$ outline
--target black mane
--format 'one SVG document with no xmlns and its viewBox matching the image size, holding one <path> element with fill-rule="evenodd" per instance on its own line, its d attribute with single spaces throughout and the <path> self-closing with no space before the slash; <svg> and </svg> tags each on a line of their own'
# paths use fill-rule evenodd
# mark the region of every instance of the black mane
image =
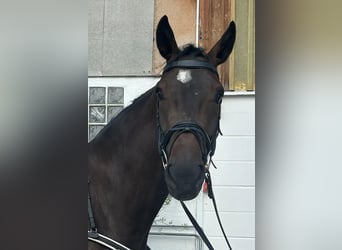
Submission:
<svg viewBox="0 0 342 250">
<path fill-rule="evenodd" d="M 182 51 L 176 56 L 175 60 L 179 60 L 181 58 L 186 56 L 190 56 L 194 58 L 199 57 L 203 58 L 208 59 L 208 57 L 204 51 L 204 49 L 202 48 L 198 48 L 196 47 L 192 44 L 188 44 L 184 46 Z"/>
<path fill-rule="evenodd" d="M 112 122 L 117 119 L 120 119 L 121 116 L 128 112 L 133 108 L 138 105 L 138 106 L 142 104 L 143 101 L 145 101 L 146 97 L 151 96 L 149 95 L 153 92 L 155 92 L 155 86 L 153 87 L 142 94 L 138 97 L 134 99 L 132 103 L 126 107 L 118 114 L 109 121 L 108 124 Z"/>
</svg>

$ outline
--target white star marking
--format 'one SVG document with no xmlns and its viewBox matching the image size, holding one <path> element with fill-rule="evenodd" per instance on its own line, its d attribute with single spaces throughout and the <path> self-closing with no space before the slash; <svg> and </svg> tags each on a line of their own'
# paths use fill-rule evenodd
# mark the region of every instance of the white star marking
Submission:
<svg viewBox="0 0 342 250">
<path fill-rule="evenodd" d="M 179 70 L 177 76 L 177 80 L 184 84 L 187 83 L 192 80 L 191 71 L 189 70 Z"/>
</svg>

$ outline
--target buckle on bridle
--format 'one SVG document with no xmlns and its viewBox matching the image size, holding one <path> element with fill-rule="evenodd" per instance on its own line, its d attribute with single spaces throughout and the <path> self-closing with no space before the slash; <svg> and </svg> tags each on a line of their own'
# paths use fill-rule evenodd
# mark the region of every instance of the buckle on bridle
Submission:
<svg viewBox="0 0 342 250">
<path fill-rule="evenodd" d="M 212 153 L 211 149 L 208 153 L 207 157 L 207 161 L 204 167 L 205 168 L 205 172 L 208 172 L 212 161 L 211 158 L 211 151 Z"/>
<path fill-rule="evenodd" d="M 168 165 L 168 158 L 166 153 L 164 149 L 161 149 L 161 158 L 164 169 L 166 169 Z"/>
</svg>

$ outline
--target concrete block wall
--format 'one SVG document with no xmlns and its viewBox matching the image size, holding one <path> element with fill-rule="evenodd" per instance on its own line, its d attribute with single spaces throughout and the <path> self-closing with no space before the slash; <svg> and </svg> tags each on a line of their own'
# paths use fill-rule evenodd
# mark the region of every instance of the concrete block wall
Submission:
<svg viewBox="0 0 342 250">
<path fill-rule="evenodd" d="M 255 100 L 254 95 L 226 95 L 223 99 L 221 129 L 224 134 L 217 139 L 217 149 L 213 159 L 218 169 L 211 167 L 211 172 L 214 191 L 222 222 L 232 246 L 234 250 L 255 250 L 255 146 Z M 203 193 L 203 226 L 210 240 L 216 249 L 227 249 L 224 239 L 219 227 L 211 200 Z"/>
</svg>

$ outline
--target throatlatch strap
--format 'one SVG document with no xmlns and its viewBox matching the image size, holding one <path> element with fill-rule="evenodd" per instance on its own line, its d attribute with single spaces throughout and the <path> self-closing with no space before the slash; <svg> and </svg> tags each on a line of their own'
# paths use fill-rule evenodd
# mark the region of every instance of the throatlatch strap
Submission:
<svg viewBox="0 0 342 250">
<path fill-rule="evenodd" d="M 95 232 L 97 232 L 97 230 L 94 217 L 91 204 L 91 200 L 89 190 L 88 192 L 88 217 L 90 225 L 91 232 L 94 233 L 91 235 L 95 236 Z M 89 236 L 89 233 L 88 234 Z"/>
<path fill-rule="evenodd" d="M 130 250 L 129 248 L 120 243 L 116 241 L 97 232 L 97 229 L 92 209 L 91 202 L 90 192 L 88 190 L 88 217 L 90 225 L 90 229 L 88 232 L 88 240 L 95 242 L 110 249 L 115 250 Z"/>
</svg>

